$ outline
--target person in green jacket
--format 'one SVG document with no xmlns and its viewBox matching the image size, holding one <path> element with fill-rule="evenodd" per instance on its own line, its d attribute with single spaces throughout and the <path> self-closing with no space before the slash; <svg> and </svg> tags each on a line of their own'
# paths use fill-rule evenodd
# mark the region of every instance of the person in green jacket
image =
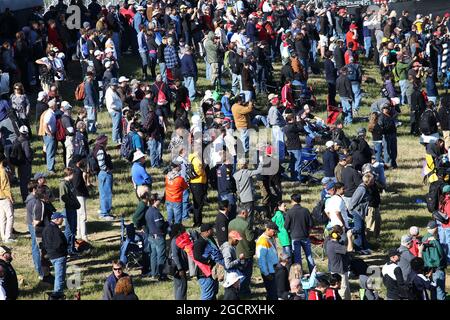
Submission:
<svg viewBox="0 0 450 320">
<path fill-rule="evenodd" d="M 286 204 L 282 201 L 279 201 L 274 215 L 271 220 L 278 226 L 279 230 L 278 235 L 278 239 L 284 253 L 290 257 L 291 255 L 291 243 L 288 232 L 287 231 L 284 226 L 285 220 L 285 214 L 287 210 Z"/>
<path fill-rule="evenodd" d="M 238 213 L 237 217 L 230 222 L 228 226 L 229 232 L 233 231 L 237 231 L 242 238 L 237 245 L 236 250 L 237 256 L 240 256 L 241 252 L 244 256 L 245 260 L 244 266 L 242 272 L 245 278 L 241 281 L 240 294 L 242 297 L 246 296 L 250 296 L 251 292 L 250 287 L 250 282 L 252 274 L 253 268 L 253 259 L 255 252 L 255 234 L 248 221 L 249 213 L 247 209 L 243 208 L 238 208 Z"/>
<path fill-rule="evenodd" d="M 400 53 L 397 58 L 399 60 L 393 70 L 394 78 L 395 81 L 398 82 L 400 89 L 401 93 L 400 100 L 401 105 L 407 105 L 408 101 L 407 100 L 407 92 L 406 94 L 408 83 L 408 70 L 409 70 L 411 66 L 411 62 L 410 61 L 409 62 L 407 57 Z"/>
<path fill-rule="evenodd" d="M 424 249 L 423 250 L 422 257 L 424 261 L 425 266 L 433 269 L 434 271 L 432 277 L 437 286 L 437 300 L 446 300 L 445 285 L 445 271 L 447 264 L 446 256 L 442 247 L 438 239 L 438 226 L 435 220 L 428 222 L 427 229 L 428 233 L 423 237 L 422 241 Z"/>
<path fill-rule="evenodd" d="M 148 240 L 148 231 L 147 224 L 145 219 L 145 215 L 150 205 L 150 191 L 148 186 L 139 186 L 137 190 L 137 194 L 139 199 L 139 202 L 132 217 L 132 221 L 134 225 L 136 232 L 141 235 L 144 239 L 144 247 L 142 275 L 150 275 L 150 259 L 151 253 L 150 246 Z"/>
</svg>

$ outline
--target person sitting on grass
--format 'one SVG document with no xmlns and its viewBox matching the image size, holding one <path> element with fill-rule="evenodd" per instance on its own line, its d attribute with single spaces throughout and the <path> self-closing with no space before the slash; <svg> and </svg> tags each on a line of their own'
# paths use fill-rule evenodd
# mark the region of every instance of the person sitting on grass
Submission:
<svg viewBox="0 0 450 320">
<path fill-rule="evenodd" d="M 131 278 L 132 277 L 126 276 L 120 278 L 117 282 L 115 289 L 114 295 L 112 300 L 139 300 L 137 296 L 134 292 L 134 289 Z"/>
<path fill-rule="evenodd" d="M 104 284 L 103 289 L 103 293 L 102 300 L 112 300 L 114 296 L 115 292 L 116 285 L 119 279 L 123 277 L 128 277 L 128 274 L 124 272 L 125 265 L 120 261 L 115 259 L 112 263 L 112 272 L 107 278 Z"/>
</svg>

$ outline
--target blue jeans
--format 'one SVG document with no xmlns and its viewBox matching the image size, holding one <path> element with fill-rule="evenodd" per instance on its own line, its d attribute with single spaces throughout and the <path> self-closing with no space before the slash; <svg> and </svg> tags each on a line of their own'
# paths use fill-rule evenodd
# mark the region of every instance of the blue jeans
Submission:
<svg viewBox="0 0 450 320">
<path fill-rule="evenodd" d="M 245 98 L 245 102 L 250 102 L 248 101 L 252 100 L 253 95 L 252 91 L 246 90 L 241 90 L 241 93 L 244 94 Z"/>
<path fill-rule="evenodd" d="M 248 129 L 246 128 L 241 128 L 237 130 L 240 131 L 240 138 L 243 146 L 244 152 L 248 152 L 249 150 L 250 139 Z"/>
<path fill-rule="evenodd" d="M 437 269 L 433 274 L 432 276 L 433 280 L 436 284 L 437 285 L 436 290 L 437 300 L 444 300 L 446 299 L 445 288 L 445 275 L 446 277 L 445 271 L 441 270 L 442 269 Z"/>
<path fill-rule="evenodd" d="M 311 47 L 310 52 L 312 59 L 312 60 L 315 64 L 316 61 L 317 55 L 317 45 L 318 41 L 316 40 L 311 40 Z"/>
<path fill-rule="evenodd" d="M 399 80 L 400 92 L 401 90 L 400 102 L 402 105 L 406 105 L 408 103 L 407 98 L 407 97 L 406 93 L 408 84 L 408 80 Z"/>
<path fill-rule="evenodd" d="M 85 106 L 85 108 L 87 112 L 87 129 L 88 133 L 96 133 L 96 125 L 97 115 L 96 108 L 91 106 Z"/>
<path fill-rule="evenodd" d="M 441 223 L 439 222 L 437 222 L 439 227 L 438 226 L 439 241 L 446 255 L 447 262 L 449 265 L 450 261 L 450 228 L 442 228 Z"/>
<path fill-rule="evenodd" d="M 145 66 L 145 68 L 148 64 L 148 53 L 146 52 L 139 52 L 139 54 L 141 58 L 142 67 L 143 66 Z"/>
<path fill-rule="evenodd" d="M 353 110 L 355 111 L 359 111 L 362 97 L 361 90 L 361 84 L 358 82 L 352 82 L 352 90 L 354 95 L 353 106 Z"/>
<path fill-rule="evenodd" d="M 270 274 L 272 275 L 272 279 L 268 279 L 268 277 L 264 275 L 262 275 L 264 286 L 266 290 L 266 299 L 269 300 L 278 300 L 277 287 L 276 283 L 275 276 L 274 274 Z"/>
<path fill-rule="evenodd" d="M 292 253 L 292 250 L 290 245 L 286 245 L 288 246 L 283 246 L 282 248 L 282 252 L 288 256 L 291 257 Z"/>
<path fill-rule="evenodd" d="M 302 260 L 301 249 L 303 248 L 304 253 L 305 253 L 308 265 L 309 272 L 311 273 L 313 268 L 314 268 L 315 264 L 312 254 L 311 245 L 311 243 L 309 239 L 301 239 L 299 240 L 292 240 L 292 241 L 293 263 L 297 263 L 302 264 Z"/>
<path fill-rule="evenodd" d="M 206 278 L 199 278 L 198 281 L 201 291 L 201 300 L 216 300 L 216 296 L 218 292 L 218 281 L 215 280 L 210 277 Z"/>
<path fill-rule="evenodd" d="M 384 156 L 384 163 L 394 167 L 398 166 L 397 165 L 396 161 L 397 157 L 397 137 L 395 133 L 393 134 L 387 134 L 383 136 Z"/>
<path fill-rule="evenodd" d="M 118 59 L 120 56 L 121 51 L 120 42 L 120 33 L 116 32 L 113 32 L 112 37 L 112 38 L 115 48 Z"/>
<path fill-rule="evenodd" d="M 246 258 L 245 261 L 244 267 L 242 271 L 242 273 L 244 277 L 241 282 L 240 291 L 241 294 L 246 295 L 250 295 L 251 293 L 250 286 L 253 269 L 253 258 Z"/>
<path fill-rule="evenodd" d="M 67 258 L 65 256 L 60 258 L 52 259 L 50 260 L 54 268 L 54 288 L 53 292 L 56 293 L 63 293 L 65 285 L 66 267 Z"/>
<path fill-rule="evenodd" d="M 206 55 L 204 59 L 205 63 L 205 77 L 207 80 L 211 80 L 211 66 L 208 62 L 206 57 Z"/>
<path fill-rule="evenodd" d="M 167 219 L 170 224 L 177 223 L 177 224 L 182 222 L 182 208 L 183 210 L 182 202 L 174 202 L 166 201 L 167 217 Z"/>
<path fill-rule="evenodd" d="M 162 80 L 166 83 L 167 83 L 166 64 L 164 63 L 159 63 L 159 67 L 160 73 L 162 77 Z"/>
<path fill-rule="evenodd" d="M 301 158 L 301 150 L 299 149 L 297 150 L 288 150 L 288 152 L 290 156 L 290 165 L 291 179 L 295 181 L 300 181 L 301 177 L 301 163 L 302 165 Z"/>
<path fill-rule="evenodd" d="M 229 194 L 225 194 L 219 195 L 220 199 L 223 201 L 227 200 L 229 204 L 230 212 L 229 210 L 228 217 L 229 221 L 233 220 L 236 217 L 237 213 L 237 207 L 236 202 L 237 204 L 236 196 L 232 193 L 227 193 Z"/>
<path fill-rule="evenodd" d="M 371 44 L 371 37 L 364 37 L 364 41 L 365 55 L 366 58 L 369 58 L 371 46 L 372 42 Z"/>
<path fill-rule="evenodd" d="M 352 112 L 352 105 L 349 98 L 341 97 L 341 102 L 343 110 L 344 122 L 344 124 L 352 124 L 353 117 Z"/>
<path fill-rule="evenodd" d="M 367 240 L 366 241 L 365 230 L 366 230 L 364 218 L 361 217 L 357 212 L 353 212 L 353 222 L 354 220 L 353 234 L 355 237 L 354 242 L 355 250 L 364 250 L 369 249 L 369 246 Z"/>
<path fill-rule="evenodd" d="M 55 137 L 46 135 L 43 137 L 46 150 L 46 159 L 47 167 L 48 171 L 54 171 L 55 164 L 56 150 L 56 141 Z"/>
<path fill-rule="evenodd" d="M 308 58 L 302 58 L 301 57 L 300 62 L 305 70 L 306 70 L 307 73 L 308 71 L 308 66 L 309 68 L 308 62 Z"/>
<path fill-rule="evenodd" d="M 166 259 L 166 245 L 164 237 L 159 236 L 155 239 L 153 235 L 149 235 L 148 237 L 151 250 L 151 272 L 152 276 L 159 277 L 163 275 L 163 270 L 165 265 Z"/>
<path fill-rule="evenodd" d="M 382 159 L 383 145 L 382 141 L 374 141 L 373 143 L 374 147 L 375 157 L 377 162 L 382 162 Z"/>
<path fill-rule="evenodd" d="M 278 154 L 278 159 L 282 162 L 284 161 L 285 157 L 286 150 L 285 146 L 283 129 L 279 126 L 272 126 L 272 145 L 276 147 L 275 152 L 276 150 L 275 154 Z"/>
<path fill-rule="evenodd" d="M 189 98 L 192 102 L 196 97 L 196 86 L 194 77 L 184 77 L 184 85 L 188 90 L 189 94 Z"/>
<path fill-rule="evenodd" d="M 121 119 L 121 117 L 122 119 L 121 112 L 118 112 L 114 111 L 110 113 L 110 115 L 112 119 L 112 139 L 114 143 L 120 144 L 122 139 L 122 132 Z"/>
<path fill-rule="evenodd" d="M 255 126 L 259 127 L 260 123 L 261 123 L 267 128 L 271 127 L 269 125 L 266 117 L 262 115 L 255 115 L 251 121 L 252 125 Z"/>
<path fill-rule="evenodd" d="M 232 89 L 231 89 L 234 95 L 237 95 L 241 89 L 241 76 L 236 74 L 232 73 Z"/>
<path fill-rule="evenodd" d="M 41 255 L 38 242 L 37 242 L 35 229 L 32 224 L 28 224 L 28 229 L 30 233 L 31 239 L 31 241 L 32 257 L 36 272 L 37 272 L 40 277 L 43 277 L 44 275 L 41 264 Z"/>
<path fill-rule="evenodd" d="M 148 141 L 148 148 L 151 166 L 152 167 L 160 167 L 161 165 L 161 149 L 162 145 L 161 141 L 156 139 L 150 138 Z"/>
<path fill-rule="evenodd" d="M 188 220 L 189 218 L 189 210 L 191 206 L 190 207 L 189 196 L 189 189 L 186 189 L 183 193 L 182 212 L 182 220 Z"/>
<path fill-rule="evenodd" d="M 66 214 L 65 223 L 65 236 L 67 240 L 68 244 L 68 253 L 71 254 L 76 252 L 75 248 L 75 244 L 77 229 L 77 211 L 75 210 L 71 210 L 65 209 L 65 216 Z"/>
<path fill-rule="evenodd" d="M 113 178 L 112 174 L 102 170 L 98 175 L 98 183 L 100 203 L 100 207 L 101 215 L 105 216 L 111 214 L 112 204 L 112 190 Z"/>
</svg>

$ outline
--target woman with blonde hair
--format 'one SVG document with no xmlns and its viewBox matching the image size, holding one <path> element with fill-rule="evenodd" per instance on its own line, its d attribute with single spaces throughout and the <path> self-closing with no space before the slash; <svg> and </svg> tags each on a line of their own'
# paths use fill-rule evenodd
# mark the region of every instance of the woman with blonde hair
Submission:
<svg viewBox="0 0 450 320">
<path fill-rule="evenodd" d="M 137 296 L 134 292 L 134 288 L 132 282 L 131 277 L 127 276 L 119 279 L 116 284 L 113 300 L 139 300 Z"/>
</svg>

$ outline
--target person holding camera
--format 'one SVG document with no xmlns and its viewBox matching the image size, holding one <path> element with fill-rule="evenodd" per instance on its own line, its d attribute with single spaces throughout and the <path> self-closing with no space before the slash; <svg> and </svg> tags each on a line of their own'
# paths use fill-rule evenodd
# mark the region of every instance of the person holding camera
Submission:
<svg viewBox="0 0 450 320">
<path fill-rule="evenodd" d="M 445 283 L 445 272 L 447 265 L 447 261 L 445 253 L 439 241 L 438 232 L 438 227 L 437 222 L 433 220 L 427 224 L 427 234 L 423 237 L 422 241 L 423 247 L 423 252 L 422 256 L 426 267 L 433 269 L 432 278 L 435 283 L 436 281 L 437 293 L 437 300 L 446 300 Z"/>
<path fill-rule="evenodd" d="M 236 101 L 233 105 L 231 109 L 235 123 L 236 128 L 239 133 L 240 131 L 240 137 L 243 147 L 243 151 L 247 153 L 249 151 L 249 147 L 250 139 L 248 130 L 251 126 L 251 122 L 250 115 L 253 110 L 253 102 L 251 101 L 247 103 L 244 93 L 237 96 Z"/>
</svg>

